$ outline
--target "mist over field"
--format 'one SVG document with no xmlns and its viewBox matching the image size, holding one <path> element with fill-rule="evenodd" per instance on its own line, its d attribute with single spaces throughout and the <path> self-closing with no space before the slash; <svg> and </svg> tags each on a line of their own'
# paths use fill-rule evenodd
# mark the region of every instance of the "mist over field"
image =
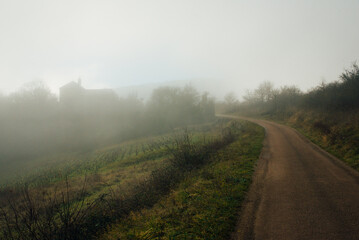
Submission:
<svg viewBox="0 0 359 240">
<path fill-rule="evenodd" d="M 66 239 L 199 239 L 228 239 L 236 224 L 237 214 L 246 195 L 265 135 L 261 127 L 243 120 L 223 119 L 223 115 L 243 116 L 280 122 L 295 127 L 313 141 L 359 171 L 359 69 L 357 61 L 359 57 L 359 2 L 353 0 L 283 1 L 185 0 L 181 1 L 79 0 L 48 1 L 0 0 L 0 239 Z"/>
<path fill-rule="evenodd" d="M 359 22 L 357 1 L 291 1 L 228 1 L 176 1 L 170 3 L 166 1 L 70 1 L 52 2 L 35 0 L 31 2 L 23 1 L 0 1 L 0 92 L 1 130 L 0 161 L 7 162 L 53 151 L 67 151 L 107 144 L 114 140 L 122 140 L 188 124 L 205 119 L 214 112 L 214 101 L 218 102 L 217 111 L 225 111 L 224 102 L 231 104 L 248 99 L 250 91 L 266 81 L 275 90 L 287 85 L 305 93 L 321 83 L 331 83 L 358 58 L 359 46 L 359 31 L 353 30 L 353 23 Z M 61 96 L 61 89 L 68 86 L 69 96 Z M 180 117 L 185 111 L 188 116 Z"/>
</svg>

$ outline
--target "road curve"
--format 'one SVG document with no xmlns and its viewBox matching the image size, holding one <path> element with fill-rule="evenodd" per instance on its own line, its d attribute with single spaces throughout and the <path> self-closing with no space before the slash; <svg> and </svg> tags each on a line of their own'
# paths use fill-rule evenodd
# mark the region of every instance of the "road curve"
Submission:
<svg viewBox="0 0 359 240">
<path fill-rule="evenodd" d="M 359 173 L 324 151 L 312 143 L 290 127 L 263 120 L 247 119 L 262 126 L 266 129 L 266 137 L 261 155 L 253 178 L 253 182 L 244 205 L 236 233 L 233 235 L 233 239 L 273 239 L 277 240 L 284 239 L 313 239 L 318 240 L 323 239 L 327 240 L 332 239 L 359 239 Z"/>
</svg>

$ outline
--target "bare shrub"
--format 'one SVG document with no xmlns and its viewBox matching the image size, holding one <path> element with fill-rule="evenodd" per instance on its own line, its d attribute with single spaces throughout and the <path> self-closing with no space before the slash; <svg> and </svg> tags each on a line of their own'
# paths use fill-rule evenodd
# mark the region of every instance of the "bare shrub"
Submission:
<svg viewBox="0 0 359 240">
<path fill-rule="evenodd" d="M 44 239 L 48 240 L 59 239 L 80 239 L 84 231 L 83 227 L 92 210 L 98 205 L 98 199 L 90 201 L 85 201 L 86 191 L 86 180 L 80 192 L 75 193 L 71 193 L 69 189 L 69 183 L 66 179 L 66 186 L 64 191 L 57 192 L 57 191 L 51 193 L 45 192 L 38 194 L 29 190 L 28 186 L 24 186 L 19 192 L 17 199 L 11 196 L 7 198 L 6 205 L 0 207 L 0 225 L 5 227 L 0 230 L 0 235 L 6 239 L 19 239 L 23 240 L 32 239 L 40 240 Z"/>
<path fill-rule="evenodd" d="M 175 137 L 171 142 L 168 138 L 163 140 L 171 156 L 167 164 L 152 172 L 149 176 L 134 183 L 127 189 L 114 190 L 110 187 L 108 193 L 97 197 L 89 197 L 86 190 L 87 178 L 82 185 L 81 191 L 70 191 L 69 182 L 66 177 L 64 190 L 60 191 L 39 193 L 35 190 L 31 190 L 26 186 L 19 191 L 10 194 L 0 193 L 5 197 L 6 201 L 0 203 L 0 238 L 15 240 L 59 240 L 82 239 L 92 239 L 97 235 L 105 230 L 108 225 L 117 221 L 128 215 L 132 211 L 136 211 L 153 206 L 159 199 L 170 191 L 190 171 L 201 166 L 211 159 L 211 154 L 234 141 L 239 132 L 240 126 L 232 124 L 223 130 L 222 135 L 216 139 L 206 140 L 201 143 L 195 143 L 190 133 L 186 131 L 181 135 Z M 118 157 L 118 153 L 114 155 L 109 157 Z M 97 179 L 89 179 L 94 182 Z"/>
</svg>

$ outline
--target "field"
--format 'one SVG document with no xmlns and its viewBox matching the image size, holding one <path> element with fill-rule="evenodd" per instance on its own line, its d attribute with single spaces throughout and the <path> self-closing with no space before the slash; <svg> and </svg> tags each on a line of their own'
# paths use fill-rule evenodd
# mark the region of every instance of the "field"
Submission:
<svg viewBox="0 0 359 240">
<path fill-rule="evenodd" d="M 139 210 L 130 214 L 131 215 L 119 223 L 112 226 L 110 231 L 100 239 L 216 239 L 228 239 L 231 232 L 233 232 L 243 200 L 250 184 L 254 166 L 261 150 L 264 133 L 263 129 L 256 125 L 242 122 L 244 130 L 234 142 L 217 152 L 212 154 L 206 165 L 199 169 L 195 169 L 187 173 L 183 180 L 171 191 L 169 195 L 163 197 L 153 207 Z"/>
<path fill-rule="evenodd" d="M 149 239 L 157 237 L 168 238 L 195 238 L 218 239 L 225 238 L 233 230 L 241 202 L 249 185 L 254 164 L 259 155 L 264 130 L 251 123 L 220 120 L 214 123 L 194 126 L 167 134 L 130 141 L 87 152 L 50 157 L 51 166 L 43 166 L 36 172 L 31 172 L 19 179 L 13 180 L 0 190 L 0 212 L 1 238 L 10 239 L 91 239 L 100 237 L 104 239 Z"/>
</svg>

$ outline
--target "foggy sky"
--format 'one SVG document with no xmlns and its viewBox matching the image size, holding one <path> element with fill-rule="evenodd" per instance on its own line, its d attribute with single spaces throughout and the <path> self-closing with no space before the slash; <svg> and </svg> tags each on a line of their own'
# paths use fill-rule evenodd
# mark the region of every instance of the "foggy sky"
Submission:
<svg viewBox="0 0 359 240">
<path fill-rule="evenodd" d="M 261 1 L 199 0 L 157 1 L 145 0 L 141 1 L 91 0 L 42 0 L 0 0 L 0 91 L 7 93 L 17 89 L 27 82 L 35 80 L 44 80 L 54 92 L 63 84 L 81 77 L 83 84 L 87 87 L 117 87 L 150 83 L 182 80 L 203 82 L 205 90 L 222 92 L 233 91 L 240 95 L 244 89 L 254 88 L 261 82 L 265 80 L 271 81 L 278 87 L 282 85 L 296 85 L 304 90 L 314 86 L 324 79 L 329 82 L 337 79 L 344 69 L 350 66 L 352 62 L 359 59 L 359 1 L 355 0 L 305 0 Z"/>
</svg>

